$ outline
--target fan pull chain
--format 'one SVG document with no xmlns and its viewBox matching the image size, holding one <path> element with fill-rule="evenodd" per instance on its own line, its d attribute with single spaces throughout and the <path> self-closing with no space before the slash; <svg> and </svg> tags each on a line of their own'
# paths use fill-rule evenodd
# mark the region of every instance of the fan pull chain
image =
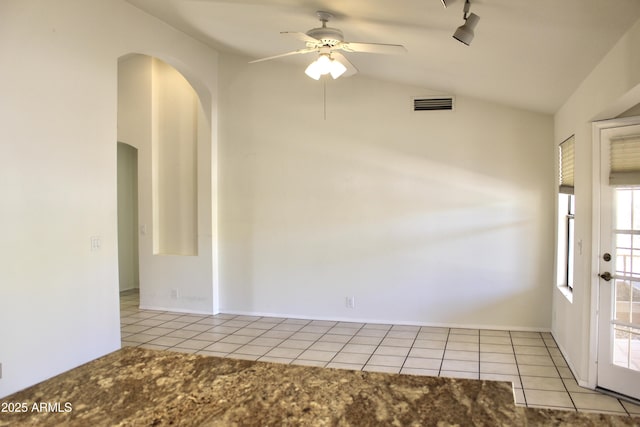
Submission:
<svg viewBox="0 0 640 427">
<path fill-rule="evenodd" d="M 326 122 L 326 79 L 323 79 L 323 118 Z"/>
</svg>

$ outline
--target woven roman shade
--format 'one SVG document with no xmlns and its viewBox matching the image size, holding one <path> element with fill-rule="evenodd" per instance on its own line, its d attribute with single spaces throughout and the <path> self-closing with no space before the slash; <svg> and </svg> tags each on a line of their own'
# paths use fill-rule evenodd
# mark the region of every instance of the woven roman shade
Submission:
<svg viewBox="0 0 640 427">
<path fill-rule="evenodd" d="M 613 186 L 625 186 L 640 185 L 640 134 L 616 138 L 612 138 L 610 142 L 610 172 L 609 183 Z"/>
<path fill-rule="evenodd" d="M 559 193 L 574 194 L 574 181 L 575 159 L 575 137 L 572 136 L 560 144 L 559 149 Z"/>
</svg>

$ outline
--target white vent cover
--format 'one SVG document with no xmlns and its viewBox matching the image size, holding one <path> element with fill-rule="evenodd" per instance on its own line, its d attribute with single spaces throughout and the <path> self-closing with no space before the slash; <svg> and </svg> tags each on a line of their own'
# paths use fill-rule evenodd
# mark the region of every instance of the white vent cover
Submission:
<svg viewBox="0 0 640 427">
<path fill-rule="evenodd" d="M 429 97 L 416 97 L 412 98 L 412 105 L 413 111 L 429 111 L 450 110 L 454 110 L 454 98 L 450 96 L 433 96 Z"/>
</svg>

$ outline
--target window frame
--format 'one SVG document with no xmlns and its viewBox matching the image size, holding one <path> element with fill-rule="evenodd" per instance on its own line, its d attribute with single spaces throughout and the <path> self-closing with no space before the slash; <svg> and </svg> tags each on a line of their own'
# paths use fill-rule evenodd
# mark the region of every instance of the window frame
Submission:
<svg viewBox="0 0 640 427">
<path fill-rule="evenodd" d="M 575 248 L 575 194 L 569 194 L 567 198 L 567 204 L 566 225 L 567 230 L 566 237 L 566 243 L 565 282 L 566 285 L 572 292 L 574 287 L 574 270 Z"/>
<path fill-rule="evenodd" d="M 557 153 L 558 165 L 557 207 L 556 240 L 556 286 L 571 300 L 571 295 L 575 286 L 574 266 L 575 262 L 575 233 L 576 203 L 574 187 L 575 153 L 575 135 L 572 135 L 559 144 Z"/>
</svg>

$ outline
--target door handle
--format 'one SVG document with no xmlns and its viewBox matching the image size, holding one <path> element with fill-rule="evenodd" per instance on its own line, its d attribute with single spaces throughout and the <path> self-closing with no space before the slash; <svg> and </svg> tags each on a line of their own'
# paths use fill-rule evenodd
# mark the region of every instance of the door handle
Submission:
<svg viewBox="0 0 640 427">
<path fill-rule="evenodd" d="M 610 272 L 605 272 L 601 274 L 599 274 L 599 277 L 608 282 L 609 281 L 612 279 L 612 274 L 611 276 Z"/>
</svg>

